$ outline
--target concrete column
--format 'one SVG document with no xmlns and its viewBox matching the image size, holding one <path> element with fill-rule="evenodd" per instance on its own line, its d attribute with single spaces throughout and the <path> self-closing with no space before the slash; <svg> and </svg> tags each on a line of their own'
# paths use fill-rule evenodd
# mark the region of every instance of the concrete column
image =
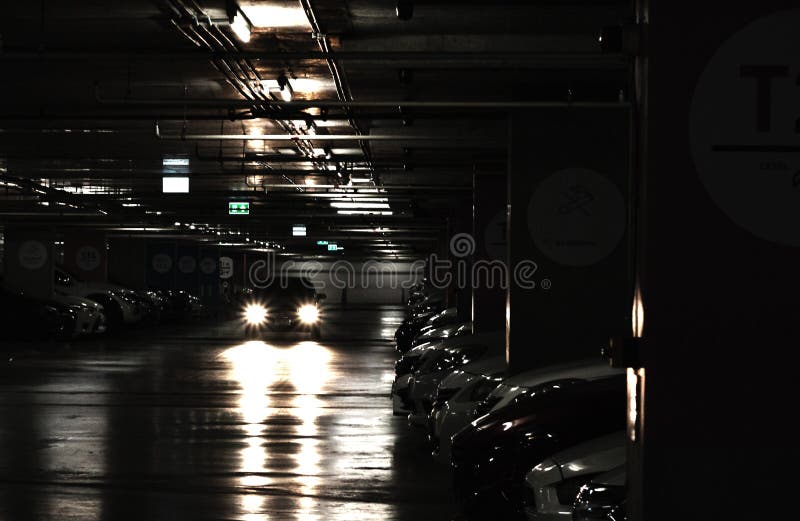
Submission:
<svg viewBox="0 0 800 521">
<path fill-rule="evenodd" d="M 685 519 L 776 519 L 788 516 L 786 506 L 796 494 L 796 479 L 787 475 L 799 464 L 796 443 L 800 430 L 790 418 L 798 386 L 793 354 L 800 342 L 798 295 L 800 291 L 800 156 L 797 151 L 800 122 L 800 31 L 800 13 L 795 2 L 773 0 L 740 3 L 717 0 L 702 2 L 653 0 L 642 5 L 649 28 L 648 58 L 640 60 L 639 83 L 646 87 L 642 92 L 644 178 L 642 184 L 641 294 L 644 324 L 639 354 L 644 366 L 631 374 L 629 421 L 630 480 L 643 488 L 631 496 L 629 519 L 651 521 Z M 784 498 L 788 501 L 750 501 L 757 497 Z"/>
<path fill-rule="evenodd" d="M 507 175 L 476 174 L 473 178 L 473 236 L 475 240 L 475 246 L 472 288 L 472 312 L 474 324 L 473 329 L 476 333 L 502 330 L 505 326 L 505 272 L 507 248 L 506 239 Z"/>
<path fill-rule="evenodd" d="M 146 253 L 146 240 L 130 238 L 111 238 L 108 242 L 108 281 L 133 289 L 143 289 L 147 288 L 146 279 L 148 260 Z"/>
<path fill-rule="evenodd" d="M 507 295 L 507 351 L 511 372 L 598 355 L 610 337 L 629 330 L 631 284 L 629 269 L 628 229 L 629 113 L 624 109 L 551 109 L 517 112 L 512 116 L 508 200 L 508 237 L 509 285 Z"/>
</svg>

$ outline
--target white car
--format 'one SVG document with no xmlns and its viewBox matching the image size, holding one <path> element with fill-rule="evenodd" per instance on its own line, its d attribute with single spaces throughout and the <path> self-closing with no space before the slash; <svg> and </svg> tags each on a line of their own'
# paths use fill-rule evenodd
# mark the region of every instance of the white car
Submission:
<svg viewBox="0 0 800 521">
<path fill-rule="evenodd" d="M 589 441 L 555 454 L 534 467 L 525 477 L 525 516 L 530 521 L 571 521 L 573 514 L 573 504 L 582 486 L 588 483 L 595 477 L 623 465 L 626 460 L 625 432 L 618 432 Z"/>
<path fill-rule="evenodd" d="M 69 336 L 74 337 L 96 333 L 102 333 L 106 330 L 104 309 L 102 305 L 92 300 L 80 297 L 64 294 L 60 292 L 56 292 L 53 296 L 53 300 L 59 303 L 67 306 L 75 312 L 76 317 L 74 330 Z"/>
<path fill-rule="evenodd" d="M 591 521 L 595 520 L 614 521 L 623 521 L 627 520 L 626 511 L 627 487 L 627 470 L 626 465 L 622 465 L 612 470 L 593 478 L 591 482 L 581 487 L 573 505 L 573 521 Z"/>
<path fill-rule="evenodd" d="M 491 411 L 505 406 L 521 394 L 530 392 L 532 388 L 552 381 L 569 379 L 593 380 L 624 373 L 623 369 L 611 368 L 607 362 L 590 359 L 576 362 L 549 366 L 521 373 L 505 379 L 499 384 L 485 378 L 466 387 L 447 402 L 439 414 L 438 425 L 438 454 L 434 455 L 436 460 L 449 464 L 451 437 L 464 428 L 471 422 Z"/>
<path fill-rule="evenodd" d="M 136 323 L 142 319 L 142 309 L 138 302 L 138 298 L 132 290 L 116 285 L 108 283 L 92 283 L 79 281 L 73 276 L 59 268 L 55 268 L 55 287 L 57 292 L 67 295 L 82 297 L 98 301 L 105 309 L 106 319 L 110 322 Z"/>
<path fill-rule="evenodd" d="M 412 411 L 409 415 L 409 424 L 413 426 L 428 427 L 428 416 L 431 410 L 440 382 L 456 369 L 487 356 L 498 356 L 503 354 L 505 350 L 505 332 L 492 332 L 488 333 L 464 335 L 447 339 L 437 346 L 426 351 L 422 356 L 415 372 L 413 372 L 409 382 L 408 401 L 413 404 Z"/>
<path fill-rule="evenodd" d="M 498 356 L 490 356 L 468 364 L 448 375 L 439 385 L 429 418 L 432 453 L 435 460 L 444 464 L 449 464 L 450 454 L 450 438 L 475 418 L 475 406 L 481 401 L 505 378 L 508 369 L 505 354 Z"/>
</svg>

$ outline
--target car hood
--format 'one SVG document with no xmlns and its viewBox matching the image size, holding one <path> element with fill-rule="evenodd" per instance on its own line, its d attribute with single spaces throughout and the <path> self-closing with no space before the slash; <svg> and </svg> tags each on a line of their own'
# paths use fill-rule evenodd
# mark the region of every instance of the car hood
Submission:
<svg viewBox="0 0 800 521">
<path fill-rule="evenodd" d="M 102 305 L 92 300 L 78 296 L 56 293 L 52 296 L 52 300 L 64 305 L 76 305 L 83 306 L 96 311 L 102 310 Z"/>
</svg>

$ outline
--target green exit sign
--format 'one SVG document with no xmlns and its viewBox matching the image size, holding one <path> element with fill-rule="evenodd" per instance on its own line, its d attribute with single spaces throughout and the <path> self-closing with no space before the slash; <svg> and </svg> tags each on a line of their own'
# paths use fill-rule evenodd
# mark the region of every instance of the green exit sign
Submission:
<svg viewBox="0 0 800 521">
<path fill-rule="evenodd" d="M 326 246 L 330 243 L 328 241 L 324 240 L 318 240 L 316 244 L 322 246 Z"/>
<path fill-rule="evenodd" d="M 249 215 L 250 203 L 248 202 L 229 202 L 229 215 Z"/>
</svg>

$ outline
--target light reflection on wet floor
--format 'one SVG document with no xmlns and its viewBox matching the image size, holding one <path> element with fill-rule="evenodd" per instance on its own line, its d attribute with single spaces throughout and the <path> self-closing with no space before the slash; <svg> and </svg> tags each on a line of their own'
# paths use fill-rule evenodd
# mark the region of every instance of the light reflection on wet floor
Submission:
<svg viewBox="0 0 800 521">
<path fill-rule="evenodd" d="M 197 326 L 190 340 L 179 340 L 183 334 L 163 335 L 158 342 L 128 342 L 121 350 L 99 349 L 88 343 L 53 353 L 22 355 L 0 368 L 0 521 L 39 519 L 130 519 L 155 521 L 187 519 L 286 520 L 310 521 L 317 520 L 450 519 L 448 472 L 428 461 L 419 440 L 407 436 L 403 418 L 392 417 L 388 394 L 393 355 L 389 341 L 376 339 L 395 328 L 401 317 L 400 309 L 382 309 L 332 314 L 322 343 L 282 337 L 253 341 L 224 341 L 227 332 L 209 331 L 206 340 Z"/>
</svg>

